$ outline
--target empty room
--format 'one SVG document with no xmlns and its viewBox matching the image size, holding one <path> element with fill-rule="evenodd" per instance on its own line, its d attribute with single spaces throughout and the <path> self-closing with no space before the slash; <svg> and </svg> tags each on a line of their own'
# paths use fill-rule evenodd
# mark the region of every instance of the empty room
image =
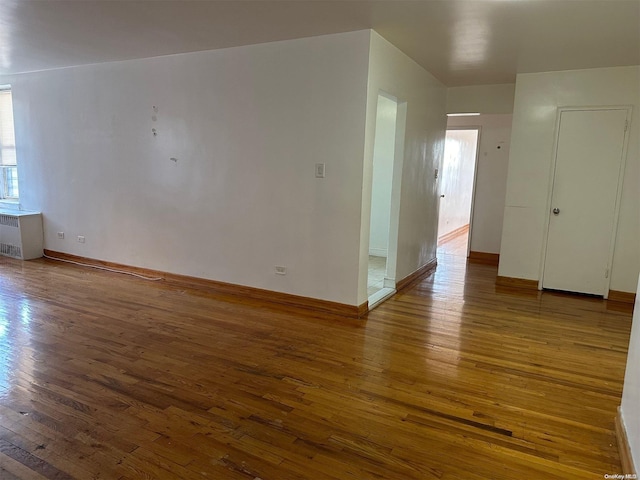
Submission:
<svg viewBox="0 0 640 480">
<path fill-rule="evenodd" d="M 391 0 L 71 1 L 0 0 L 0 480 L 277 479 L 448 479 L 471 480 L 636 478 L 640 457 L 640 312 L 637 301 L 640 259 L 640 0 Z"/>
</svg>

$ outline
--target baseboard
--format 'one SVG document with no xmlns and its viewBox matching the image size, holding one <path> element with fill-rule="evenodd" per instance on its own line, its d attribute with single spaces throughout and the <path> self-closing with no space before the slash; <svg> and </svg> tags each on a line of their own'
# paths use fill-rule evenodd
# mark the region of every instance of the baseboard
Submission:
<svg viewBox="0 0 640 480">
<path fill-rule="evenodd" d="M 496 285 L 514 288 L 532 290 L 538 290 L 538 280 L 533 280 L 509 277 L 497 276 L 496 281 Z M 611 290 L 610 289 L 607 301 L 630 304 L 635 304 L 636 294 L 634 293 Z M 468 260 L 471 261 L 471 255 Z"/>
<path fill-rule="evenodd" d="M 464 234 L 468 233 L 469 229 L 469 224 L 466 224 L 443 235 L 438 238 L 437 244 L 440 245 L 445 243 L 455 238 Z"/>
<path fill-rule="evenodd" d="M 497 276 L 496 279 L 496 285 L 500 286 L 520 289 L 531 290 L 538 290 L 538 281 L 534 280 L 518 278 L 511 277 Z"/>
<path fill-rule="evenodd" d="M 607 300 L 615 302 L 633 304 L 635 304 L 636 298 L 636 293 L 619 291 L 613 290 L 609 290 L 608 296 Z"/>
<path fill-rule="evenodd" d="M 370 302 L 366 301 L 365 302 L 358 306 L 357 309 L 357 317 L 352 317 L 349 315 L 344 315 L 342 316 L 347 316 L 353 318 L 361 318 L 366 315 L 369 311 L 369 303 Z M 346 307 L 352 308 L 351 306 L 343 304 L 337 304 L 339 305 L 343 305 Z"/>
<path fill-rule="evenodd" d="M 432 272 L 436 268 L 438 259 L 434 258 L 414 272 L 400 280 L 396 283 L 396 291 L 399 292 L 404 289 L 405 289 L 413 283 L 421 279 L 425 276 Z"/>
<path fill-rule="evenodd" d="M 493 253 L 473 251 L 469 251 L 468 261 L 472 263 L 476 263 L 489 265 L 498 266 L 499 262 L 499 254 Z"/>
<path fill-rule="evenodd" d="M 360 318 L 368 313 L 368 302 L 355 306 L 324 300 L 256 288 L 195 277 L 142 268 L 84 257 L 45 249 L 44 254 L 48 257 L 58 260 L 75 262 L 93 266 L 107 268 L 150 277 L 161 278 L 167 283 L 175 286 L 195 288 L 217 293 L 229 295 L 294 307 L 335 315 L 352 318 Z"/>
<path fill-rule="evenodd" d="M 618 407 L 617 414 L 615 420 L 615 430 L 619 454 L 623 471 L 621 473 L 626 474 L 637 475 L 628 439 L 626 430 L 622 416 L 620 407 Z"/>
<path fill-rule="evenodd" d="M 386 258 L 388 255 L 388 250 L 386 249 L 374 248 L 370 248 L 369 251 L 369 255 L 371 256 L 382 257 Z"/>
</svg>

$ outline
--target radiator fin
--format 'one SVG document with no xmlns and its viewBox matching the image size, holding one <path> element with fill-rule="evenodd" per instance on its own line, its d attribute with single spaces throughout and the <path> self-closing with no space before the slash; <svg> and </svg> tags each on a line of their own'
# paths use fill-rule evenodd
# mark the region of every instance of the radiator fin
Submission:
<svg viewBox="0 0 640 480">
<path fill-rule="evenodd" d="M 22 255 L 20 246 L 10 245 L 11 244 L 0 243 L 0 254 L 20 259 L 22 258 Z"/>
<path fill-rule="evenodd" d="M 17 216 L 8 215 L 2 214 L 0 214 L 0 225 L 3 225 L 18 228 L 19 224 L 19 221 Z"/>
</svg>

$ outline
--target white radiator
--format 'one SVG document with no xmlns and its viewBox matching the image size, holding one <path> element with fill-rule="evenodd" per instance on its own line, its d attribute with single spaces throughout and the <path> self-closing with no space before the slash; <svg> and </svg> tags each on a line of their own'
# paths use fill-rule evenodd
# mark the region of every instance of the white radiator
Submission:
<svg viewBox="0 0 640 480">
<path fill-rule="evenodd" d="M 35 212 L 4 210 L 0 210 L 0 255 L 26 260 L 42 257 L 43 253 L 43 237 L 42 218 L 40 213 Z"/>
</svg>

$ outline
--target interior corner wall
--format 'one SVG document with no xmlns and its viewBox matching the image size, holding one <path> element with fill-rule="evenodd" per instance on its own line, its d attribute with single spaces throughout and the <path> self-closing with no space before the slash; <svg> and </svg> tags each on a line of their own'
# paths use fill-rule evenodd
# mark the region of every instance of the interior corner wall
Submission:
<svg viewBox="0 0 640 480">
<path fill-rule="evenodd" d="M 0 78 L 0 83 L 12 84 L 22 208 L 43 211 L 46 249 L 119 263 L 354 305 L 357 300 L 360 236 L 361 192 L 370 32 L 363 31 L 209 51 L 38 72 Z M 315 178 L 315 163 L 326 163 L 326 178 Z M 287 266 L 287 275 L 275 275 L 275 265 Z M 76 236 L 85 236 L 86 243 L 77 243 Z M 55 232 L 66 232 L 62 240 Z"/>
<path fill-rule="evenodd" d="M 621 415 L 625 428 L 634 465 L 637 467 L 640 466 L 640 279 L 639 281 L 639 287 L 637 292 L 628 352 L 624 383 L 621 405 Z"/>
<path fill-rule="evenodd" d="M 514 105 L 515 84 L 495 84 L 493 85 L 478 85 L 454 87 L 447 88 L 447 113 L 468 113 L 472 112 L 484 114 L 512 114 Z"/>
<path fill-rule="evenodd" d="M 480 127 L 480 138 L 474 199 L 470 250 L 475 252 L 494 253 L 499 253 L 502 231 L 511 134 L 512 114 L 496 114 L 484 115 L 469 117 L 449 117 L 446 128 L 459 127 Z"/>
<path fill-rule="evenodd" d="M 446 88 L 428 72 L 375 32 L 371 30 L 364 158 L 364 171 L 362 187 L 362 219 L 360 241 L 360 266 L 358 286 L 358 302 L 363 303 L 367 298 L 367 272 L 369 245 L 369 219 L 371 207 L 371 188 L 377 100 L 379 92 L 384 92 L 398 98 L 399 121 L 406 105 L 405 141 L 400 149 L 404 152 L 400 161 L 396 160 L 394 168 L 401 168 L 401 189 L 393 192 L 392 205 L 399 205 L 397 248 L 397 261 L 391 272 L 396 281 L 406 277 L 435 258 L 437 241 L 437 226 L 438 220 L 437 203 L 438 187 L 434 175 L 442 160 L 446 127 Z"/>
<path fill-rule="evenodd" d="M 640 66 L 605 68 L 517 75 L 511 144 L 500 256 L 499 276 L 539 280 L 544 236 L 544 224 L 547 217 L 546 206 L 549 193 L 556 118 L 558 107 L 567 106 L 574 107 L 632 105 L 633 112 L 623 184 L 617 233 L 614 250 L 610 289 L 635 293 L 640 269 L 640 217 L 638 209 L 640 202 L 640 80 Z"/>
</svg>

